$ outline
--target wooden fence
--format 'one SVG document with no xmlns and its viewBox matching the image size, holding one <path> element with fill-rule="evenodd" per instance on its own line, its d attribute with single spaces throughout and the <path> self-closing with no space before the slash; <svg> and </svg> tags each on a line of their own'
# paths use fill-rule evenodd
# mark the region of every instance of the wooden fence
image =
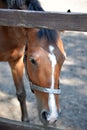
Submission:
<svg viewBox="0 0 87 130">
<path fill-rule="evenodd" d="M 86 31 L 87 33 L 87 14 L 85 13 L 61 13 L 45 12 L 35 12 L 20 10 L 0 9 L 0 26 L 8 26 L 27 27 L 25 28 L 33 27 L 54 29 L 58 30 L 62 30 L 79 31 Z M 0 118 L 0 130 L 59 130 L 56 128 L 40 126 L 26 123 L 25 123 L 14 121 L 13 121 L 6 119 Z"/>
<path fill-rule="evenodd" d="M 59 130 L 61 129 L 51 127 L 47 127 L 33 124 L 26 123 L 17 121 L 10 120 L 8 119 L 0 118 L 0 130 Z"/>
<path fill-rule="evenodd" d="M 22 27 L 20 26 L 25 27 L 37 27 L 41 28 L 40 27 L 53 29 L 62 30 L 80 31 L 87 31 L 87 13 L 60 13 L 44 12 L 27 11 L 21 10 L 14 10 L 0 9 L 0 25 L 7 26 L 15 26 Z"/>
</svg>

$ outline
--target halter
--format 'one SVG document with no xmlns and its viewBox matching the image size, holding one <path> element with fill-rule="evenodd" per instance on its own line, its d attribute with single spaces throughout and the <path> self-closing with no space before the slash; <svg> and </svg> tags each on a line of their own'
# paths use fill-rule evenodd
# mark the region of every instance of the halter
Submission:
<svg viewBox="0 0 87 130">
<path fill-rule="evenodd" d="M 25 68 L 28 79 L 30 83 L 31 90 L 34 91 L 34 90 L 39 91 L 45 93 L 52 94 L 56 94 L 60 95 L 61 93 L 61 89 L 59 88 L 57 89 L 45 88 L 41 86 L 36 85 L 31 82 L 29 76 L 28 75 L 27 62 L 26 64 L 27 57 L 28 56 L 24 55 L 23 61 L 25 65 Z"/>
<path fill-rule="evenodd" d="M 31 88 L 31 90 L 35 90 L 46 93 L 51 94 L 59 94 L 57 95 L 61 94 L 61 89 L 60 88 L 58 89 L 45 88 L 41 86 L 36 86 L 38 85 L 32 84 L 30 81 L 31 86 L 30 84 Z"/>
</svg>

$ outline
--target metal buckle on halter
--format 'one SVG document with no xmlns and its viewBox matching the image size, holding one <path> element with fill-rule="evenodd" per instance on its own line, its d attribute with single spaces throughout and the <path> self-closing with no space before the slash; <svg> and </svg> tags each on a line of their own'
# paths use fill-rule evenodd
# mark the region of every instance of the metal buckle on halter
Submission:
<svg viewBox="0 0 87 130">
<path fill-rule="evenodd" d="M 59 94 L 57 95 L 61 94 L 61 89 L 60 88 L 58 89 L 54 89 L 41 87 L 31 83 L 30 81 L 30 84 L 31 90 L 35 90 L 46 93 L 51 94 Z"/>
</svg>

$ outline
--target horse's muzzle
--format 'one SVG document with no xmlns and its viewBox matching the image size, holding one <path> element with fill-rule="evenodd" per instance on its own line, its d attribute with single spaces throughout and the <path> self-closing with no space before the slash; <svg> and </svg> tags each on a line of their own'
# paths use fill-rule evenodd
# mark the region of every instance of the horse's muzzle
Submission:
<svg viewBox="0 0 87 130">
<path fill-rule="evenodd" d="M 57 115 L 53 116 L 51 116 L 49 112 L 47 110 L 43 110 L 40 115 L 40 119 L 43 124 L 46 125 L 54 125 L 58 119 L 60 113 L 58 111 Z"/>
</svg>

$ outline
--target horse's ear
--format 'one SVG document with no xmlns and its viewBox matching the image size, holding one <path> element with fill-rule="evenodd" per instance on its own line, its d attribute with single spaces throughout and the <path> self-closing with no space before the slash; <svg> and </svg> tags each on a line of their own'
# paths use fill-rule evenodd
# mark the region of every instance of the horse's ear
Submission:
<svg viewBox="0 0 87 130">
<path fill-rule="evenodd" d="M 68 8 L 67 13 L 71 13 L 71 10 L 69 9 Z M 63 32 L 63 34 L 65 30 L 61 30 L 58 32 Z"/>
<path fill-rule="evenodd" d="M 71 10 L 69 9 L 68 8 L 67 13 L 71 13 Z"/>
</svg>

